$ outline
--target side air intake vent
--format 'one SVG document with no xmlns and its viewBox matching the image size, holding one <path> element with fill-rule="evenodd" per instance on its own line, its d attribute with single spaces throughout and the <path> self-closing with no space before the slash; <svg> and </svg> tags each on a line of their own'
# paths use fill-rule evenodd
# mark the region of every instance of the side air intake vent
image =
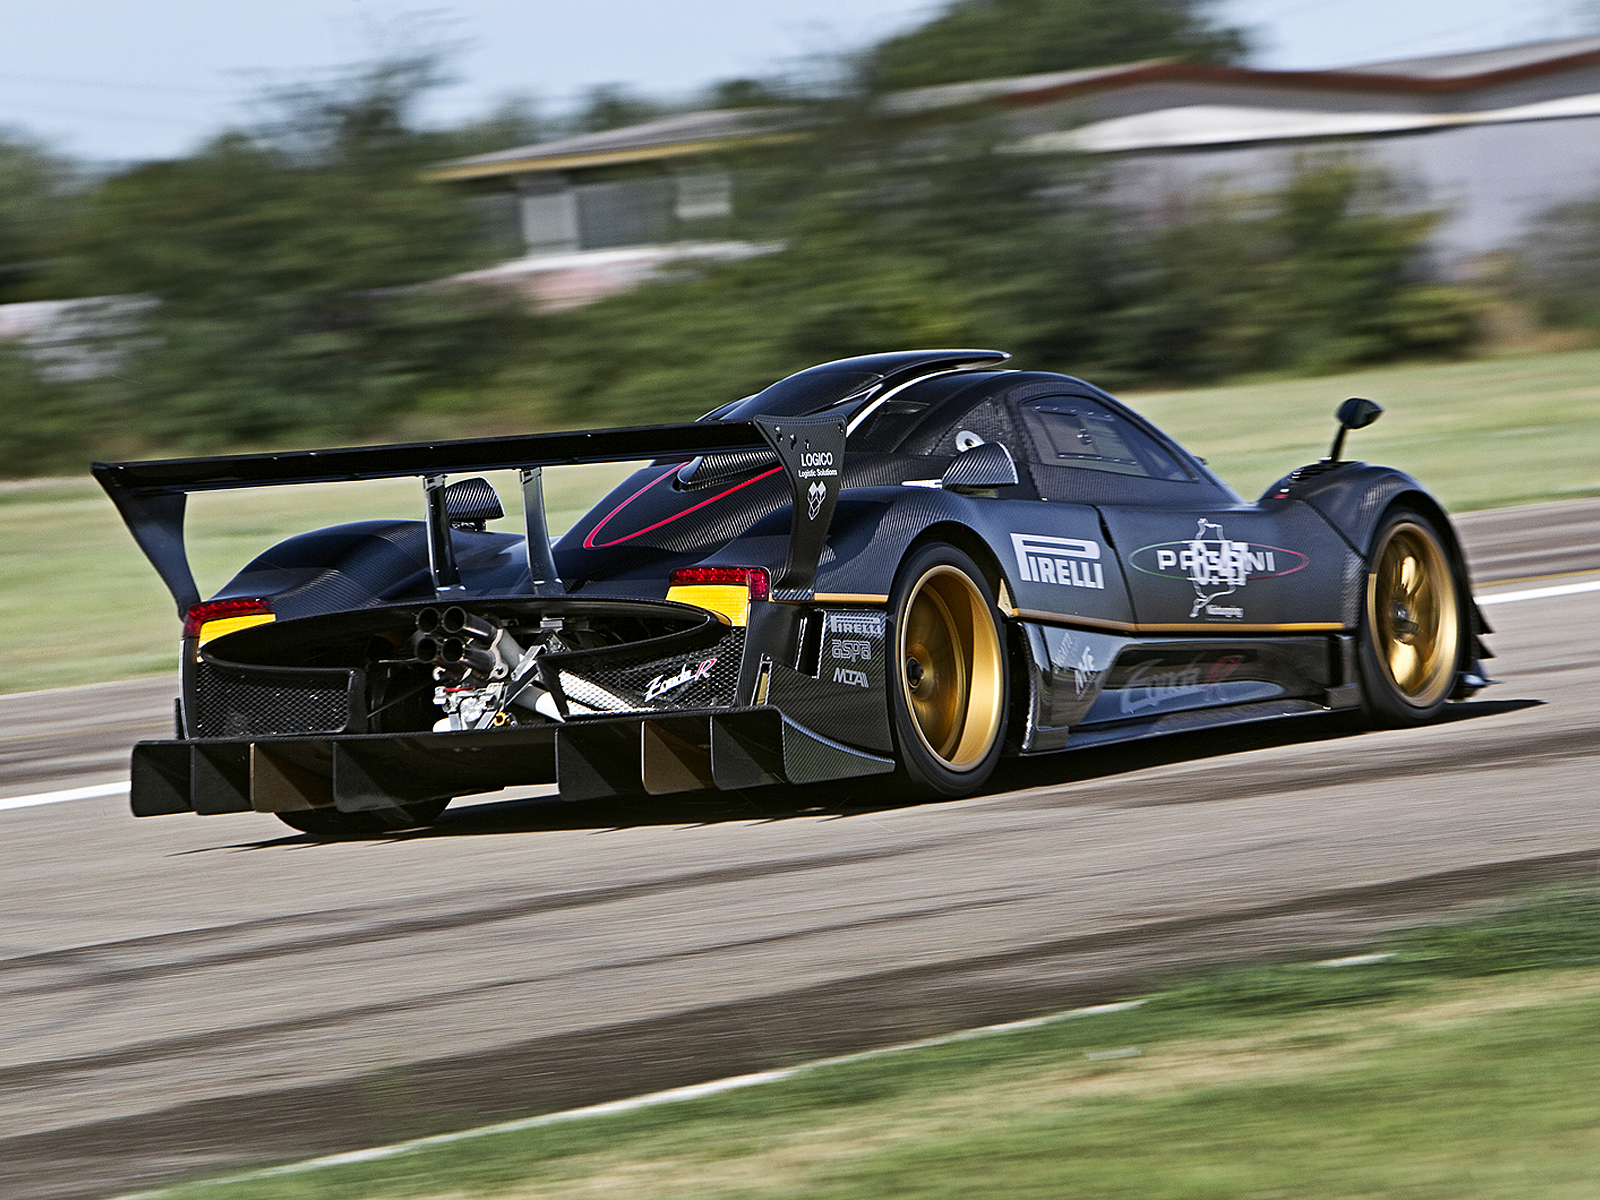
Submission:
<svg viewBox="0 0 1600 1200">
<path fill-rule="evenodd" d="M 1321 460 L 1295 469 L 1288 477 L 1292 482 L 1299 482 L 1320 476 L 1348 464 L 1340 461 Z"/>
</svg>

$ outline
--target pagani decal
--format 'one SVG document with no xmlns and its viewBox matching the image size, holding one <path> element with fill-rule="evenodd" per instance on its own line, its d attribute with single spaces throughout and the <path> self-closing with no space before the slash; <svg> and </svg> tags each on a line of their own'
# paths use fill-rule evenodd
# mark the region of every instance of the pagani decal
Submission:
<svg viewBox="0 0 1600 1200">
<path fill-rule="evenodd" d="M 1245 615 L 1242 606 L 1217 604 L 1217 600 L 1243 590 L 1250 581 L 1287 575 L 1307 567 L 1310 557 L 1296 550 L 1228 539 L 1221 525 L 1199 517 L 1194 536 L 1186 540 L 1152 544 L 1137 549 L 1129 558 L 1130 565 L 1142 573 L 1170 578 L 1186 578 L 1194 588 L 1195 599 L 1189 615 L 1191 619 L 1202 615 L 1237 620 Z"/>
<path fill-rule="evenodd" d="M 1101 546 L 1096 541 L 1012 533 L 1010 537 L 1021 577 L 1026 580 L 1094 590 L 1105 590 Z"/>
</svg>

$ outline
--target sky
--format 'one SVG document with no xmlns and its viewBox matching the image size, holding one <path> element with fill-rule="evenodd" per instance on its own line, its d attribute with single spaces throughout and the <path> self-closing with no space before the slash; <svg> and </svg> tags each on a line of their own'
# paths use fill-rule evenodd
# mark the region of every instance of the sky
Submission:
<svg viewBox="0 0 1600 1200">
<path fill-rule="evenodd" d="M 222 127 L 249 119 L 252 99 L 269 87 L 328 77 L 342 67 L 422 44 L 450 45 L 457 82 L 432 97 L 429 118 L 444 123 L 484 113 L 508 95 L 527 95 L 556 112 L 594 85 L 619 83 L 671 101 L 716 80 L 800 70 L 918 22 L 943 6 L 923 0 L 276 0 L 140 0 L 135 4 L 102 0 L 0 1 L 0 125 L 44 140 L 65 154 L 101 163 L 179 156 Z M 1291 69 L 1332 66 L 1567 36 L 1600 28 L 1600 0 L 1216 0 L 1215 15 L 1252 32 L 1257 66 Z"/>
</svg>

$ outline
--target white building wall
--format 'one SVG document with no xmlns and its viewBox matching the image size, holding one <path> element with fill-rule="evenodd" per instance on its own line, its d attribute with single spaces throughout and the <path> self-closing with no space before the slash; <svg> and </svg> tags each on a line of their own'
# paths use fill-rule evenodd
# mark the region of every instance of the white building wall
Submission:
<svg viewBox="0 0 1600 1200">
<path fill-rule="evenodd" d="M 1393 177 L 1417 208 L 1438 210 L 1444 215 L 1432 239 L 1437 268 L 1451 278 L 1469 274 L 1482 256 L 1513 247 L 1529 235 L 1543 215 L 1561 204 L 1600 199 L 1600 117 L 1461 126 L 1365 138 L 1325 139 L 1138 151 L 1120 156 L 1113 170 L 1114 198 L 1153 211 L 1173 197 L 1214 188 L 1257 191 L 1278 187 L 1298 163 L 1322 155 L 1346 153 L 1381 168 Z"/>
</svg>

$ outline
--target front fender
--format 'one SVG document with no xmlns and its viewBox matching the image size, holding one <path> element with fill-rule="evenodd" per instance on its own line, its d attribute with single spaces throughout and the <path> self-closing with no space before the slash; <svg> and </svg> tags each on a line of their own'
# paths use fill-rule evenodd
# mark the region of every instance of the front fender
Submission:
<svg viewBox="0 0 1600 1200">
<path fill-rule="evenodd" d="M 1297 480 L 1293 474 L 1268 487 L 1262 501 L 1296 500 L 1314 508 L 1368 563 L 1382 517 L 1395 503 L 1404 503 L 1431 519 L 1443 539 L 1459 589 L 1468 597 L 1471 623 L 1470 665 L 1465 674 L 1478 681 L 1458 687 L 1457 697 L 1469 694 L 1487 678 L 1477 660 L 1493 657 L 1481 636 L 1493 631 L 1471 593 L 1471 578 L 1459 534 L 1442 504 L 1416 479 L 1392 467 L 1355 462 L 1339 465 L 1313 477 Z"/>
</svg>

